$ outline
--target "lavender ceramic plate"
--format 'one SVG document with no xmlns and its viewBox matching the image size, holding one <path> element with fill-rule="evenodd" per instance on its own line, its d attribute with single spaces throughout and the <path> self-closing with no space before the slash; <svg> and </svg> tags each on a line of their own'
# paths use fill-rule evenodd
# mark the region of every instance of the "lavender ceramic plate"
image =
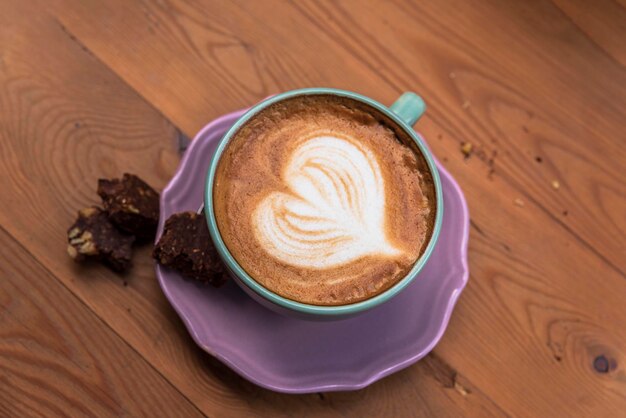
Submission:
<svg viewBox="0 0 626 418">
<path fill-rule="evenodd" d="M 176 272 L 157 266 L 156 273 L 163 291 L 184 322 L 196 343 L 242 376 L 259 385 L 279 392 L 302 393 L 359 389 L 414 363 L 430 352 L 443 335 L 456 301 L 468 280 L 467 251 L 469 216 L 463 194 L 455 181 L 441 165 L 437 163 L 442 182 L 445 212 L 439 241 L 430 259 L 419 275 L 403 292 L 387 303 L 353 318 L 331 322 L 311 322 L 280 316 L 263 307 L 249 297 L 232 282 L 219 289 L 201 286 L 181 278 Z M 239 111 L 218 118 L 200 131 L 187 149 L 176 174 L 161 195 L 161 216 L 157 236 L 161 235 L 164 222 L 171 214 L 182 211 L 195 211 L 202 204 L 204 181 L 210 158 L 223 134 L 245 111 Z"/>
</svg>

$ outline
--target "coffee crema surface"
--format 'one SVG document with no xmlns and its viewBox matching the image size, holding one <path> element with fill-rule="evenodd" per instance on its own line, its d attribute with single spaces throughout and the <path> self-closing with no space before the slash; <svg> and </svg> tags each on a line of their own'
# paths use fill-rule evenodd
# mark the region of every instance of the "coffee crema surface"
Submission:
<svg viewBox="0 0 626 418">
<path fill-rule="evenodd" d="M 233 257 L 253 279 L 275 293 L 292 300 L 315 305 L 344 305 L 368 299 L 386 290 L 404 277 L 421 254 L 432 233 L 435 208 L 434 187 L 425 160 L 412 140 L 384 114 L 355 100 L 329 95 L 307 95 L 288 99 L 272 105 L 256 114 L 235 133 L 221 158 L 217 169 L 213 194 L 215 214 L 221 236 Z"/>
</svg>

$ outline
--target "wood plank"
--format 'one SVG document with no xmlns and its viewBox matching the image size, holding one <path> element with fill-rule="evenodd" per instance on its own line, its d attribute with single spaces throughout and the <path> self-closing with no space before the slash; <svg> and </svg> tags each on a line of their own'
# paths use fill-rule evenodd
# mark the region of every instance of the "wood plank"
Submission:
<svg viewBox="0 0 626 418">
<path fill-rule="evenodd" d="M 208 415 L 238 416 L 339 416 L 347 413 L 365 415 L 373 412 L 403 416 L 420 415 L 457 416 L 480 410 L 487 416 L 504 416 L 503 412 L 467 380 L 440 360 L 429 357 L 430 367 L 400 373 L 361 392 L 327 395 L 286 396 L 261 389 L 243 380 L 196 347 L 156 283 L 148 248 L 139 249 L 134 258 L 135 265 L 130 275 L 120 278 L 100 266 L 77 266 L 65 254 L 65 230 L 74 217 L 76 208 L 96 202 L 95 187 L 97 177 L 119 175 L 122 170 L 132 170 L 160 188 L 171 175 L 176 162 L 174 130 L 158 113 L 98 62 L 50 16 L 29 14 L 29 25 L 25 25 L 13 5 L 0 12 L 0 43 L 4 62 L 0 77 L 0 106 L 11 111 L 0 113 L 0 173 L 5 179 L 3 195 L 11 205 L 0 207 L 0 222 L 25 246 L 70 290 Z M 419 403 L 411 402 L 398 403 L 380 401 L 391 396 L 419 399 Z M 471 398 L 459 391 L 460 385 L 473 391 Z M 37 43 L 43 36 L 47 42 L 44 47 Z"/>
<path fill-rule="evenodd" d="M 418 8 L 403 3 L 347 4 L 332 8 L 326 3 L 297 3 L 290 8 L 245 1 L 237 7 L 209 2 L 171 2 L 139 7 L 125 2 L 103 5 L 86 2 L 58 13 L 59 18 L 94 53 L 187 132 L 195 130 L 219 109 L 230 110 L 235 103 L 253 102 L 271 91 L 313 84 L 333 85 L 361 91 L 388 103 L 405 86 L 424 92 L 431 101 L 430 115 L 421 125 L 437 155 L 443 157 L 466 191 L 476 227 L 472 235 L 471 260 L 472 281 L 447 334 L 436 352 L 505 410 L 515 414 L 532 411 L 537 415 L 611 414 L 624 405 L 624 388 L 620 368 L 602 376 L 591 367 L 595 358 L 604 354 L 622 365 L 625 336 L 620 324 L 626 319 L 619 295 L 624 293 L 624 179 L 618 175 L 626 159 L 618 140 L 624 113 L 624 73 L 548 3 L 509 6 L 485 3 L 478 7 L 464 3 L 423 4 Z M 464 162 L 457 148 L 462 141 L 470 141 L 480 150 L 474 158 Z M 158 95 L 162 84 L 178 85 L 176 102 Z M 147 71 L 158 72 L 160 84 L 140 76 Z M 533 18 L 544 13 L 559 24 L 553 26 Z M 496 174 L 488 175 L 496 151 Z M 550 186 L 555 178 L 561 183 L 558 192 Z M 525 208 L 516 207 L 513 202 L 522 197 Z M 557 29 L 564 33 L 559 39 L 551 39 Z M 135 42 L 120 42 L 118 33 Z M 221 54 L 225 43 L 232 54 Z M 106 16 L 105 26 L 95 16 Z"/>
<path fill-rule="evenodd" d="M 44 267 L 2 229 L 0 229 L 0 277 L 0 415 L 5 416 L 140 416 L 202 416 L 202 414 L 143 359 L 50 274 Z"/>
<path fill-rule="evenodd" d="M 623 161 L 623 150 L 615 146 L 614 124 L 618 117 L 621 92 L 605 79 L 593 80 L 599 92 L 591 97 L 600 106 L 603 93 L 610 95 L 608 115 L 591 114 L 584 125 L 570 125 L 590 109 L 582 106 L 583 94 L 567 90 L 554 69 L 548 76 L 524 85 L 523 68 L 512 73 L 524 46 L 506 50 L 516 43 L 496 41 L 476 58 L 475 45 L 494 35 L 485 31 L 472 44 L 444 45 L 435 27 L 426 27 L 430 14 L 416 25 L 407 10 L 398 11 L 384 3 L 382 9 L 352 8 L 354 20 L 362 18 L 346 30 L 335 26 L 325 34 L 302 15 L 316 13 L 315 21 L 331 22 L 324 10 L 258 6 L 250 2 L 240 6 L 172 2 L 137 6 L 128 2 L 104 5 L 86 2 L 58 14 L 69 32 L 190 135 L 211 116 L 258 99 L 270 91 L 320 83 L 355 89 L 388 102 L 406 85 L 432 92 L 431 116 L 420 124 L 437 154 L 445 160 L 468 194 L 474 223 L 471 248 L 471 281 L 447 334 L 435 352 L 446 370 L 459 370 L 462 387 L 472 387 L 474 391 L 432 390 L 446 381 L 425 361 L 362 392 L 324 396 L 285 397 L 265 392 L 237 379 L 214 377 L 229 374 L 192 350 L 179 323 L 168 315 L 165 301 L 150 283 L 149 263 L 140 266 L 126 294 L 103 280 L 108 272 L 96 273 L 104 285 L 97 291 L 75 279 L 71 286 L 78 294 L 204 410 L 246 414 L 253 409 L 288 414 L 306 411 L 408 413 L 411 406 L 418 413 L 434 415 L 470 405 L 490 405 L 494 414 L 567 416 L 584 413 L 597 416 L 617 414 L 624 407 L 624 314 L 619 296 L 625 292 L 619 249 L 624 248 L 620 210 L 623 206 L 623 185 L 616 170 Z M 16 209 L 0 214 L 0 223 L 11 222 L 12 231 L 61 277 L 74 277 L 59 256 L 28 237 L 46 225 L 24 223 Z M 455 10 L 435 9 L 436 16 L 451 16 L 443 27 L 473 29 L 488 16 L 488 21 L 514 21 L 513 11 L 484 7 L 473 14 L 457 5 Z M 371 58 L 390 56 L 360 33 L 353 34 L 354 28 L 365 27 L 395 42 L 392 55 L 412 65 L 397 71 L 384 61 Z M 37 214 L 21 194 L 37 194 L 49 186 L 27 176 L 16 176 L 7 187 L 13 200 Z M 577 206 L 598 183 L 611 223 L 599 224 L 591 208 Z M 153 154 L 137 158 L 117 136 L 109 155 L 136 164 L 149 176 Z M 548 186 L 555 173 L 573 173 L 570 207 Z M 513 156 L 498 155 L 494 180 L 489 182 L 489 141 L 494 138 L 504 150 L 511 147 Z M 53 189 L 42 199 L 69 223 L 72 204 L 54 197 L 58 190 Z M 484 157 L 463 161 L 457 145 L 466 139 L 483 149 Z M 13 139 L 6 152 L 23 158 L 30 154 L 47 163 L 47 157 Z M 139 325 L 114 303 L 134 303 L 141 299 L 139 311 L 146 320 Z M 539 150 L 544 159 L 537 179 L 521 179 Z M 594 372 L 593 361 L 603 354 L 618 365 L 607 373 Z M 145 119 L 158 122 L 152 111 L 135 109 L 138 98 L 133 95 L 132 106 L 144 126 L 151 126 Z M 605 153 L 611 155 L 606 170 L 587 182 L 583 176 L 599 167 Z M 572 82 L 588 70 L 576 57 L 574 69 L 563 75 Z M 542 53 L 535 57 L 529 47 L 534 77 L 543 74 Z M 614 233 L 594 254 L 596 234 L 607 230 Z M 113 122 L 129 111 L 130 106 L 103 111 Z M 543 88 L 551 94 L 539 104 L 526 96 Z M 416 29 L 405 33 L 388 23 L 389 16 Z M 95 97 L 80 98 L 80 109 L 99 108 Z M 86 164 L 79 168 L 91 181 L 100 174 Z M 530 142 L 523 134 L 529 118 L 536 122 Z M 79 195 L 88 196 L 93 186 L 81 178 Z M 19 166 L 10 162 L 3 171 L 20 173 Z M 98 130 L 110 130 L 110 122 L 97 120 Z M 527 203 L 522 209 L 512 204 L 519 196 Z M 47 237 L 58 235 L 61 227 L 48 229 Z M 131 96 L 117 82 L 113 91 Z M 561 110 L 553 97 L 566 97 Z M 145 343 L 157 338 L 159 351 Z M 538 48 L 545 39 L 538 37 L 530 46 Z M 494 54 L 487 68 L 478 63 Z M 430 393 L 419 401 L 416 407 L 416 393 Z M 449 74 L 460 68 L 464 71 L 451 80 Z M 555 199 L 554 207 L 546 206 L 543 199 Z M 208 383 L 196 375 L 212 374 Z M 463 110 L 464 97 L 471 99 L 470 106 Z M 153 302 L 163 308 L 154 312 L 149 304 Z M 514 33 L 527 34 L 521 24 Z M 561 219 L 564 208 L 572 213 Z M 614 66 L 608 72 L 620 76 Z M 285 402 L 279 409 L 271 403 Z M 76 171 L 73 161 L 67 171 Z"/>
<path fill-rule="evenodd" d="M 626 6 L 614 0 L 602 0 L 591 3 L 583 0 L 553 0 L 554 3 L 587 37 L 607 54 L 623 66 L 626 66 L 626 48 L 623 41 L 626 37 Z"/>
<path fill-rule="evenodd" d="M 506 182 L 554 217 L 551 228 L 564 229 L 621 274 L 626 273 L 626 259 L 620 255 L 626 228 L 626 219 L 621 215 L 625 206 L 626 181 L 618 174 L 626 158 L 626 151 L 619 143 L 622 122 L 626 116 L 626 72 L 597 47 L 550 2 L 512 5 L 483 3 L 477 8 L 466 2 L 429 3 L 418 7 L 400 2 L 348 2 L 340 4 L 301 2 L 291 4 L 243 1 L 227 6 L 202 0 L 142 5 L 119 1 L 115 3 L 61 1 L 69 6 L 58 10 L 59 19 L 101 59 L 172 120 L 191 135 L 214 115 L 247 105 L 271 93 L 295 87 L 318 85 L 340 86 L 374 96 L 384 102 L 391 102 L 404 88 L 423 92 L 431 107 L 419 128 L 432 138 L 441 135 L 447 140 L 432 145 L 439 156 L 456 151 L 462 141 L 472 142 L 481 152 L 481 175 L 498 166 L 493 178 Z M 549 16 L 548 22 L 556 21 L 563 35 L 550 25 L 524 16 Z M 550 187 L 554 179 L 560 183 L 559 194 Z M 565 210 L 577 220 L 564 219 Z"/>
</svg>

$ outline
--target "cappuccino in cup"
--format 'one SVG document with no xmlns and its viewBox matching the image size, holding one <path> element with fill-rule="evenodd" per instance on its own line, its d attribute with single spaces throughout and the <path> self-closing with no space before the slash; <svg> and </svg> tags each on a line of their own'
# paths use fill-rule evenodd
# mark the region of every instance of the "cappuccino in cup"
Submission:
<svg viewBox="0 0 626 418">
<path fill-rule="evenodd" d="M 261 110 L 235 132 L 223 153 L 216 170 L 213 198 L 216 223 L 224 243 L 236 261 L 257 283 L 285 298 L 306 304 L 331 306 L 351 304 L 371 298 L 383 292 L 405 277 L 424 250 L 432 235 L 436 209 L 435 188 L 426 160 L 412 139 L 389 117 L 364 103 L 347 97 L 320 94 L 297 96 L 273 104 Z"/>
</svg>

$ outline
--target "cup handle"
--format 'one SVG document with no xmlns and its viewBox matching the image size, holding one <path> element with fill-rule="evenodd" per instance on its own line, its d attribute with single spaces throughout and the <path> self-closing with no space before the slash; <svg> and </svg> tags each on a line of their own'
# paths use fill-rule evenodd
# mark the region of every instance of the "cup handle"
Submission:
<svg viewBox="0 0 626 418">
<path fill-rule="evenodd" d="M 402 120 L 410 126 L 413 126 L 426 110 L 426 105 L 422 98 L 413 92 L 405 92 L 390 106 L 390 110 L 400 117 Z"/>
</svg>

